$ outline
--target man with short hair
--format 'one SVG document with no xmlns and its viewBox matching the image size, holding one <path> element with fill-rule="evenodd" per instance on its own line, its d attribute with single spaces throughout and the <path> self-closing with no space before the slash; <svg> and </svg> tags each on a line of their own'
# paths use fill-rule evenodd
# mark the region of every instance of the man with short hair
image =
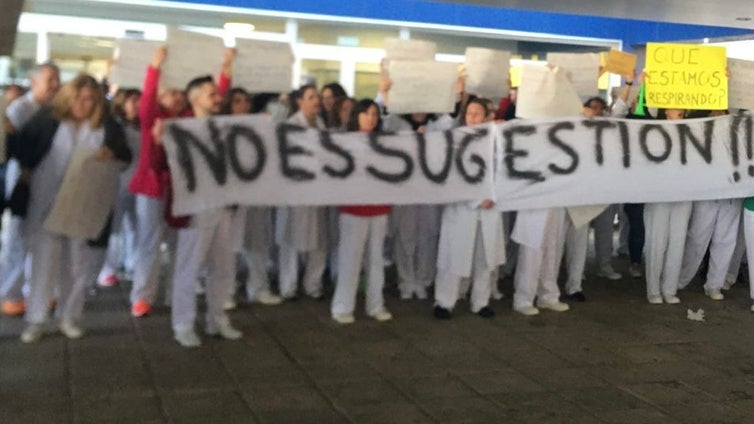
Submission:
<svg viewBox="0 0 754 424">
<path fill-rule="evenodd" d="M 232 251 L 232 223 L 233 211 L 229 208 L 220 208 L 199 213 L 191 217 L 191 222 L 186 228 L 178 229 L 172 300 L 172 323 L 175 339 L 182 347 L 197 347 L 201 345 L 201 341 L 194 329 L 197 307 L 196 302 L 195 285 L 201 266 L 206 264 L 208 272 L 205 292 L 207 307 L 205 333 L 234 341 L 242 337 L 242 333 L 232 326 L 223 305 L 231 286 L 235 284 L 234 275 L 235 258 Z M 219 112 L 222 99 L 211 76 L 205 76 L 193 80 L 189 83 L 186 92 L 194 117 L 199 118 L 207 118 Z M 152 163 L 158 163 L 162 171 L 166 170 L 167 164 L 163 149 L 158 149 L 159 160 Z M 162 132 L 159 122 L 156 135 Z M 155 142 L 161 145 L 161 140 L 156 136 Z"/>
<path fill-rule="evenodd" d="M 5 185 L 6 200 L 10 199 L 12 192 L 23 173 L 14 157 L 17 147 L 14 135 L 45 105 L 50 103 L 60 88 L 60 69 L 50 61 L 36 66 L 30 72 L 31 89 L 24 95 L 9 105 L 5 112 L 5 129 L 7 134 L 6 149 L 7 154 L 10 159 L 6 167 Z M 0 296 L 3 300 L 1 308 L 3 314 L 13 316 L 23 315 L 25 311 L 23 288 L 25 280 L 25 266 L 27 251 L 23 230 L 24 217 L 19 215 L 17 209 L 12 207 L 2 229 L 2 247 L 0 251 Z"/>
</svg>

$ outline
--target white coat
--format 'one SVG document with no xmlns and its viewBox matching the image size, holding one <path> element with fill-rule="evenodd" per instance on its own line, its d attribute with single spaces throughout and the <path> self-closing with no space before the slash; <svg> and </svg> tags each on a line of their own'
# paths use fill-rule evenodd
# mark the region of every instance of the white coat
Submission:
<svg viewBox="0 0 754 424">
<path fill-rule="evenodd" d="M 294 207 L 278 207 L 276 213 L 276 225 L 275 240 L 278 245 L 289 245 L 300 251 L 326 250 L 327 242 L 327 212 L 325 207 L 315 206 L 296 206 Z M 288 118 L 287 123 L 306 127 L 310 126 L 303 114 L 299 112 Z M 316 128 L 325 130 L 325 122 L 317 115 L 316 120 Z"/>
<path fill-rule="evenodd" d="M 489 268 L 494 268 L 505 263 L 506 258 L 502 216 L 497 209 L 481 209 L 478 201 L 472 202 L 462 202 L 446 205 L 442 215 L 440 239 L 438 249 L 438 269 L 442 272 L 447 272 L 460 277 L 470 277 L 474 261 L 473 257 L 475 242 L 477 223 L 481 223 L 485 259 Z"/>
</svg>

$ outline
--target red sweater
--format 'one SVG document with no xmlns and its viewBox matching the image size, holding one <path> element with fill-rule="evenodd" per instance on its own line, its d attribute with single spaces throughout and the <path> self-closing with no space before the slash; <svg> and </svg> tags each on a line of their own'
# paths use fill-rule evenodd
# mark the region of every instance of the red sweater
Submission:
<svg viewBox="0 0 754 424">
<path fill-rule="evenodd" d="M 339 211 L 346 214 L 358 216 L 369 217 L 375 216 L 386 215 L 391 212 L 391 205 L 350 205 L 348 206 L 343 206 L 339 207 Z"/>
<path fill-rule="evenodd" d="M 140 152 L 137 167 L 128 189 L 135 194 L 139 194 L 155 198 L 164 198 L 166 184 L 169 184 L 169 170 L 163 164 L 167 163 L 164 149 L 154 143 L 154 138 L 152 134 L 152 127 L 157 119 L 165 119 L 179 117 L 192 117 L 191 111 L 187 110 L 176 116 L 161 107 L 158 102 L 158 88 L 160 77 L 160 70 L 149 66 L 146 72 L 139 110 L 141 137 Z M 227 92 L 231 82 L 228 76 L 221 74 L 218 80 L 218 91 L 222 96 Z"/>
</svg>

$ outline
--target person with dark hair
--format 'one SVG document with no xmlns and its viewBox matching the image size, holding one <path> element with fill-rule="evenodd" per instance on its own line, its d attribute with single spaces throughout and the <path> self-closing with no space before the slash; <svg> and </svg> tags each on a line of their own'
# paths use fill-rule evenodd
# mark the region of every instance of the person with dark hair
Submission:
<svg viewBox="0 0 754 424">
<path fill-rule="evenodd" d="M 192 111 L 185 108 L 185 94 L 179 90 L 165 89 L 158 93 L 161 68 L 168 54 L 167 47 L 163 46 L 156 50 L 151 63 L 146 71 L 139 111 L 139 119 L 141 130 L 141 145 L 137 167 L 128 189 L 136 195 L 137 227 L 138 238 L 133 276 L 133 283 L 130 295 L 132 317 L 143 317 L 149 313 L 157 295 L 160 265 L 159 245 L 167 238 L 168 229 L 185 225 L 184 220 L 175 219 L 166 208 L 165 201 L 169 194 L 169 181 L 167 173 L 155 169 L 152 164 L 159 159 L 161 149 L 154 146 L 153 126 L 158 119 L 165 119 L 191 116 Z M 226 49 L 218 84 L 220 93 L 226 93 L 230 84 L 230 76 L 234 54 L 233 49 Z"/>
<path fill-rule="evenodd" d="M 719 200 L 693 201 L 691 214 L 679 282 L 679 289 L 685 288 L 695 276 L 708 248 L 710 257 L 704 286 L 705 294 L 713 300 L 724 300 L 722 292 L 729 267 L 733 257 L 737 242 L 742 206 L 742 199 L 721 199 Z M 697 117 L 724 116 L 728 111 L 705 111 Z"/>
<path fill-rule="evenodd" d="M 356 295 L 359 283 L 359 275 L 362 268 L 362 260 L 366 255 L 367 267 L 364 272 L 367 276 L 365 313 L 377 321 L 387 321 L 392 319 L 392 315 L 384 306 L 383 288 L 384 284 L 384 258 L 383 253 L 384 241 L 387 229 L 387 221 L 391 207 L 387 205 L 347 205 L 339 207 L 340 238 L 338 248 L 338 267 L 337 282 L 331 308 L 333 320 L 341 324 L 352 324 L 355 320 L 353 313 L 356 305 Z M 379 106 L 371 99 L 363 99 L 354 105 L 348 125 L 348 130 L 366 133 L 379 132 L 381 125 Z"/>
<path fill-rule="evenodd" d="M 181 346 L 189 348 L 201 346 L 201 340 L 196 333 L 195 326 L 197 310 L 195 286 L 201 266 L 206 266 L 207 272 L 205 295 L 207 305 L 205 331 L 207 335 L 220 337 L 229 340 L 239 340 L 243 334 L 233 327 L 228 316 L 223 307 L 229 291 L 234 284 L 234 257 L 232 253 L 232 226 L 233 208 L 218 208 L 198 213 L 190 217 L 187 225 L 178 230 L 173 279 L 171 318 L 174 338 Z M 210 75 L 196 78 L 187 85 L 186 93 L 191 109 L 192 116 L 198 118 L 208 118 L 219 113 L 223 96 Z M 152 164 L 156 171 L 170 175 L 167 160 L 161 139 L 162 129 L 162 121 L 157 121 L 155 142 L 157 148 Z M 170 199 L 165 207 L 171 208 Z"/>
<path fill-rule="evenodd" d="M 126 142 L 122 127 L 108 116 L 104 94 L 99 83 L 91 76 L 82 74 L 66 84 L 54 99 L 52 108 L 43 108 L 24 126 L 19 135 L 18 160 L 23 169 L 30 170 L 29 184 L 30 194 L 25 226 L 32 258 L 30 292 L 25 318 L 27 325 L 20 337 L 23 343 L 37 342 L 42 336 L 49 312 L 50 295 L 57 285 L 59 300 L 57 311 L 60 331 L 68 338 L 75 339 L 83 336 L 83 331 L 79 326 L 88 283 L 96 278 L 96 272 L 102 264 L 87 243 L 86 239 L 46 230 L 44 223 L 52 209 L 68 168 L 77 162 L 70 161 L 75 152 L 85 150 L 94 160 L 119 162 L 125 167 L 132 158 Z M 91 186 L 85 185 L 77 189 L 91 191 Z M 108 189 L 117 191 L 117 183 Z"/>
<path fill-rule="evenodd" d="M 347 131 L 348 120 L 357 102 L 355 98 L 343 97 L 336 100 L 329 114 L 327 124 L 328 128 L 332 131 Z"/>
<path fill-rule="evenodd" d="M 20 180 L 24 172 L 19 165 L 17 158 L 18 150 L 18 133 L 39 110 L 50 103 L 60 88 L 60 70 L 55 64 L 49 62 L 36 65 L 29 73 L 31 84 L 30 90 L 7 107 L 3 118 L 7 140 L 6 145 L 6 153 L 8 160 L 5 171 L 5 198 L 10 210 L 8 218 L 2 227 L 2 241 L 0 251 L 0 297 L 3 301 L 1 309 L 3 314 L 13 316 L 23 315 L 25 311 L 23 288 L 25 282 L 30 279 L 30 270 L 26 265 L 29 261 L 27 254 L 29 246 L 23 232 L 24 221 L 23 208 L 16 208 L 11 199 L 17 184 L 20 188 L 27 186 L 29 182 Z"/>
<path fill-rule="evenodd" d="M 401 299 L 408 300 L 413 298 L 424 299 L 428 297 L 427 290 L 435 279 L 437 271 L 437 248 L 439 237 L 442 207 L 439 205 L 420 204 L 416 205 L 398 205 L 393 208 L 389 232 L 392 238 L 394 258 L 398 275 L 398 283 Z M 383 117 L 383 129 L 390 132 L 411 131 L 422 133 L 429 131 L 441 131 L 453 128 L 456 114 L 446 114 L 410 113 L 412 114 L 394 115 L 388 114 Z M 389 102 L 389 92 L 391 83 L 388 77 L 381 81 L 377 102 Z M 456 110 L 460 112 L 460 99 L 463 95 L 463 79 L 459 78 L 458 92 L 459 100 L 456 105 Z M 383 104 L 384 108 L 389 112 L 389 104 Z"/>
<path fill-rule="evenodd" d="M 646 244 L 645 249 L 646 265 L 647 300 L 651 304 L 679 304 L 680 300 L 677 295 L 689 221 L 692 209 L 692 204 L 689 200 L 680 202 L 669 202 L 647 203 L 644 208 L 644 219 L 646 231 Z M 678 120 L 685 119 L 687 111 L 680 109 L 660 109 L 658 113 L 658 119 Z"/>
<path fill-rule="evenodd" d="M 271 293 L 267 265 L 271 249 L 272 215 L 273 208 L 266 206 L 238 206 L 233 213 L 232 224 L 233 231 L 231 243 L 234 251 L 239 257 L 238 263 L 245 263 L 248 271 L 245 289 L 248 301 L 255 302 L 265 305 L 277 305 L 282 302 L 282 298 Z M 261 94 L 251 97 L 243 88 L 233 88 L 226 97 L 221 108 L 221 114 L 230 115 L 241 115 L 253 113 L 263 113 L 267 103 L 259 103 L 263 98 L 265 102 L 273 99 L 275 95 L 267 95 Z M 232 283 L 228 295 L 228 299 L 225 303 L 224 310 L 234 309 L 236 305 L 235 297 L 236 285 Z M 254 112 L 254 107 L 259 108 Z"/>
<path fill-rule="evenodd" d="M 120 267 L 129 275 L 133 270 L 137 222 L 136 218 L 135 195 L 128 190 L 128 185 L 136 169 L 135 159 L 121 175 L 116 206 L 112 220 L 112 235 L 109 239 L 105 261 L 97 281 L 100 286 L 107 287 L 115 285 L 118 281 L 116 273 Z M 115 120 L 119 122 L 124 129 L 126 140 L 133 157 L 138 157 L 141 137 L 139 126 L 138 114 L 141 92 L 137 89 L 118 89 L 111 104 L 111 113 Z"/>
<path fill-rule="evenodd" d="M 283 206 L 276 209 L 276 231 L 275 238 L 279 248 L 279 279 L 280 295 L 286 299 L 293 299 L 297 296 L 299 261 L 299 254 L 306 254 L 306 269 L 302 279 L 302 285 L 306 294 L 312 298 L 319 299 L 323 297 L 322 280 L 326 264 L 327 234 L 327 221 L 326 208 L 321 206 Z M 321 102 L 317 89 L 312 85 L 301 86 L 294 97 L 298 110 L 286 123 L 306 128 L 325 129 L 325 124 L 320 116 Z"/>
<path fill-rule="evenodd" d="M 247 114 L 251 113 L 252 103 L 250 94 L 243 88 L 239 87 L 234 87 L 229 90 L 222 103 L 220 111 L 220 115 L 232 115 Z"/>
<path fill-rule="evenodd" d="M 434 316 L 439 319 L 449 319 L 458 298 L 462 279 L 472 279 L 470 302 L 470 311 L 486 319 L 494 316 L 494 312 L 489 306 L 493 282 L 493 275 L 496 268 L 505 262 L 505 246 L 503 230 L 502 214 L 495 208 L 495 203 L 491 198 L 480 201 L 462 202 L 445 205 L 442 214 L 437 263 L 438 273 L 435 284 L 435 297 Z M 479 125 L 489 121 L 490 115 L 486 99 L 474 98 L 467 103 L 460 120 L 461 125 L 466 126 Z"/>
<path fill-rule="evenodd" d="M 334 106 L 335 102 L 343 98 L 347 98 L 348 96 L 344 88 L 338 82 L 332 82 L 323 86 L 320 92 L 322 103 L 321 117 L 326 123 L 329 123 L 329 118 Z"/>
</svg>

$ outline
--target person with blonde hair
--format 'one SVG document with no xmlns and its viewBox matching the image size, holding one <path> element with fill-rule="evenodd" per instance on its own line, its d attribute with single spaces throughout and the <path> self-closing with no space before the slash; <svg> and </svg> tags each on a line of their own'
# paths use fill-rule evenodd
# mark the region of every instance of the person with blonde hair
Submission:
<svg viewBox="0 0 754 424">
<path fill-rule="evenodd" d="M 92 76 L 82 74 L 63 86 L 53 101 L 52 108 L 42 108 L 19 133 L 18 160 L 24 172 L 22 178 L 29 181 L 29 201 L 25 223 L 25 230 L 32 258 L 30 290 L 25 318 L 28 324 L 20 336 L 23 343 L 33 343 L 42 337 L 48 314 L 49 294 L 54 283 L 58 285 L 59 303 L 56 311 L 60 330 L 67 338 L 79 338 L 84 334 L 78 323 L 82 313 L 87 283 L 95 278 L 98 270 L 97 256 L 87 245 L 88 240 L 47 230 L 43 224 L 53 208 L 68 168 L 74 164 L 71 160 L 75 152 L 92 156 L 92 160 L 116 162 L 124 167 L 131 161 L 131 153 L 126 143 L 122 127 L 107 114 L 105 97 L 100 85 Z M 81 186 L 78 190 L 91 190 L 93 186 Z M 117 191 L 117 179 L 109 189 Z"/>
</svg>

